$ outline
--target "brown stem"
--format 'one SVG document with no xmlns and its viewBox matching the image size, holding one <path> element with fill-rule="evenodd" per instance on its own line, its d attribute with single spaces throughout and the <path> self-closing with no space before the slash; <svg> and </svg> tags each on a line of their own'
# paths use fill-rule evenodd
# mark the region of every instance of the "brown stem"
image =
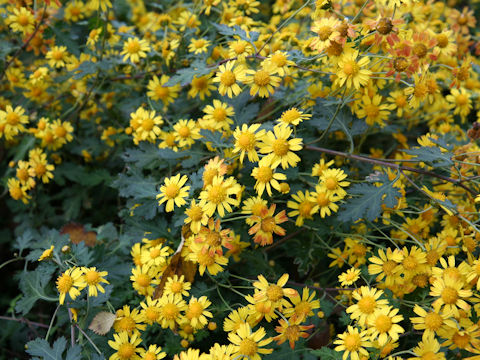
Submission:
<svg viewBox="0 0 480 360">
<path fill-rule="evenodd" d="M 4 320 L 13 321 L 24 323 L 28 325 L 32 325 L 37 327 L 46 328 L 48 329 L 49 326 L 45 324 L 31 321 L 25 318 L 16 318 L 4 316 L 0 316 L 0 320 Z"/>
<path fill-rule="evenodd" d="M 265 248 L 264 251 L 269 251 L 285 242 L 290 239 L 299 234 L 304 230 L 301 229 L 287 235 L 270 246 Z"/>
<path fill-rule="evenodd" d="M 461 182 L 463 181 L 456 179 L 430 171 L 397 164 L 389 162 L 383 159 L 379 159 L 347 153 L 329 149 L 313 146 L 308 145 L 303 148 L 309 150 L 320 152 L 336 156 L 339 156 L 350 159 L 370 163 L 387 167 L 401 171 L 408 171 L 430 176 L 441 179 L 459 186 L 470 193 L 474 196 L 478 194 Z"/>
</svg>

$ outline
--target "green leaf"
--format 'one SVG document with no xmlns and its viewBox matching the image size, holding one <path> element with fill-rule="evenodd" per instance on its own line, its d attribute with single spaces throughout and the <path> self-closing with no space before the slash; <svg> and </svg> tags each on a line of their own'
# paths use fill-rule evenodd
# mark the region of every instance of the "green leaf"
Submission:
<svg viewBox="0 0 480 360">
<path fill-rule="evenodd" d="M 401 195 L 398 189 L 393 186 L 397 179 L 390 182 L 385 174 L 383 174 L 383 184 L 379 186 L 376 186 L 372 184 L 363 183 L 354 185 L 347 190 L 350 195 L 359 195 L 359 197 L 349 199 L 339 212 L 337 219 L 343 222 L 356 221 L 363 218 L 373 221 L 380 215 L 382 210 L 381 205 L 384 204 L 390 208 L 396 206 L 398 199 Z"/>
<path fill-rule="evenodd" d="M 165 85 L 165 86 L 169 87 L 177 84 L 181 84 L 183 86 L 190 84 L 194 76 L 199 77 L 207 74 L 211 72 L 212 68 L 207 66 L 206 62 L 197 58 L 189 67 L 178 70 L 175 75 L 173 75 Z"/>
<path fill-rule="evenodd" d="M 419 161 L 425 162 L 434 167 L 448 167 L 453 165 L 453 161 L 451 160 L 454 155 L 449 152 L 442 152 L 441 148 L 435 146 L 431 147 L 419 147 L 411 149 L 401 150 L 408 154 L 413 155 L 417 157 Z"/>
<path fill-rule="evenodd" d="M 22 233 L 19 237 L 18 236 L 14 245 L 14 248 L 19 250 L 19 252 L 21 252 L 29 246 L 34 238 L 34 234 L 32 230 L 31 229 L 27 229 L 26 231 Z"/>
<path fill-rule="evenodd" d="M 237 25 L 233 26 L 233 27 L 222 24 L 220 24 L 212 23 L 215 28 L 217 29 L 220 34 L 227 36 L 233 36 L 231 37 L 237 36 L 253 45 L 253 42 L 257 40 L 259 35 L 259 33 L 253 31 L 248 33 L 239 26 Z"/>
<path fill-rule="evenodd" d="M 82 349 L 80 345 L 74 345 L 74 346 L 68 349 L 65 360 L 76 360 L 81 358 L 81 353 Z"/>
<path fill-rule="evenodd" d="M 338 360 L 342 359 L 342 353 L 344 352 L 338 352 L 330 348 L 326 347 L 322 347 L 322 348 L 314 350 L 311 350 L 311 354 L 318 356 L 319 359 L 324 360 Z"/>
<path fill-rule="evenodd" d="M 156 189 L 157 185 L 156 181 L 149 177 L 144 177 L 137 171 L 130 171 L 130 174 L 119 174 L 116 180 L 112 183 L 112 187 L 118 189 L 120 196 L 125 197 L 132 197 L 136 199 L 154 199 L 158 193 Z"/>
<path fill-rule="evenodd" d="M 46 360 L 48 359 L 53 360 L 62 360 L 62 355 L 65 350 L 67 342 L 64 337 L 59 337 L 54 343 L 51 348 L 49 344 L 45 339 L 38 338 L 27 343 L 27 348 L 26 352 L 33 356 L 37 356 Z"/>
<path fill-rule="evenodd" d="M 52 275 L 56 267 L 48 264 L 40 264 L 35 271 L 25 271 L 20 274 L 20 278 L 19 287 L 23 294 L 22 298 L 16 303 L 15 311 L 23 313 L 23 315 L 27 314 L 38 300 L 57 301 L 57 299 L 46 294 L 45 289 L 50 280 Z"/>
</svg>

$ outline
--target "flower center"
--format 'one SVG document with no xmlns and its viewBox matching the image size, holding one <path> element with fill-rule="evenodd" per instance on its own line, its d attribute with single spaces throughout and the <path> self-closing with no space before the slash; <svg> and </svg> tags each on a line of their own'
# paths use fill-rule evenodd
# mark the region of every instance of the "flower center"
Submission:
<svg viewBox="0 0 480 360">
<path fill-rule="evenodd" d="M 151 321 L 155 321 L 157 320 L 159 316 L 159 312 L 158 309 L 151 307 L 150 307 L 146 309 L 145 314 L 146 318 Z"/>
<path fill-rule="evenodd" d="M 141 48 L 140 43 L 136 40 L 132 40 L 127 46 L 127 50 L 130 54 L 134 54 L 138 52 L 139 52 L 140 48 Z"/>
<path fill-rule="evenodd" d="M 208 199 L 213 202 L 218 204 L 224 201 L 226 197 L 226 191 L 223 187 L 222 185 L 213 185 L 210 189 L 208 193 Z"/>
<path fill-rule="evenodd" d="M 436 38 L 437 42 L 437 44 L 440 48 L 444 48 L 448 45 L 449 41 L 447 35 L 443 34 L 439 34 Z"/>
<path fill-rule="evenodd" d="M 287 140 L 285 139 L 276 139 L 273 144 L 272 146 L 274 153 L 278 156 L 284 156 L 288 153 L 289 149 L 289 144 Z"/>
<path fill-rule="evenodd" d="M 206 243 L 213 247 L 217 247 L 221 245 L 221 243 L 222 243 L 220 234 L 216 232 L 210 232 L 206 237 Z"/>
<path fill-rule="evenodd" d="M 223 108 L 216 108 L 213 112 L 212 117 L 213 117 L 215 121 L 220 122 L 224 121 L 226 119 L 227 113 L 225 109 Z"/>
<path fill-rule="evenodd" d="M 413 47 L 413 50 L 414 54 L 421 58 L 425 57 L 428 51 L 428 48 L 422 43 L 415 43 Z"/>
<path fill-rule="evenodd" d="M 321 26 L 317 31 L 317 33 L 321 41 L 325 41 L 329 38 L 333 31 L 333 29 L 329 26 Z"/>
<path fill-rule="evenodd" d="M 265 183 L 269 182 L 272 179 L 273 175 L 272 169 L 268 166 L 262 166 L 258 168 L 258 170 L 256 178 L 259 182 Z"/>
<path fill-rule="evenodd" d="M 172 183 L 165 187 L 165 195 L 169 198 L 175 198 L 178 194 L 180 189 L 179 189 L 178 185 Z"/>
<path fill-rule="evenodd" d="M 155 89 L 155 93 L 158 98 L 162 99 L 167 98 L 169 94 L 169 90 L 167 87 L 161 86 L 157 86 Z"/>
<path fill-rule="evenodd" d="M 375 319 L 375 326 L 377 330 L 381 333 L 383 333 L 387 332 L 391 329 L 392 325 L 392 323 L 390 319 L 387 315 L 382 315 L 384 314 L 380 315 Z"/>
<path fill-rule="evenodd" d="M 97 284 L 100 280 L 100 275 L 97 271 L 91 270 L 90 270 L 86 272 L 85 277 L 86 281 L 89 285 L 93 285 Z"/>
<path fill-rule="evenodd" d="M 19 115 L 13 112 L 10 113 L 6 115 L 6 120 L 8 124 L 13 126 L 17 124 L 20 120 L 20 119 Z"/>
<path fill-rule="evenodd" d="M 59 61 L 60 60 L 63 58 L 63 52 L 58 50 L 56 50 L 52 52 L 52 59 Z"/>
<path fill-rule="evenodd" d="M 117 354 L 122 359 L 129 359 L 134 355 L 135 351 L 135 347 L 130 343 L 123 343 L 123 344 L 119 346 Z"/>
<path fill-rule="evenodd" d="M 464 94 L 460 94 L 456 97 L 456 101 L 457 105 L 462 106 L 466 105 L 468 102 L 468 97 Z"/>
<path fill-rule="evenodd" d="M 299 210 L 299 215 L 303 217 L 309 217 L 311 213 L 312 209 L 312 203 L 309 202 L 309 201 L 305 201 L 301 203 L 300 202 L 298 212 Z"/>
<path fill-rule="evenodd" d="M 174 293 L 179 293 L 183 290 L 183 286 L 182 283 L 178 282 L 173 282 L 171 285 L 171 291 Z"/>
<path fill-rule="evenodd" d="M 406 70 L 407 69 L 409 64 L 407 59 L 404 57 L 398 57 L 394 59 L 393 65 L 394 69 L 398 72 L 402 72 Z"/>
<path fill-rule="evenodd" d="M 267 86 L 270 82 L 270 76 L 268 72 L 264 70 L 259 70 L 255 73 L 254 78 L 254 83 L 259 86 L 262 87 Z"/>
<path fill-rule="evenodd" d="M 241 148 L 245 150 L 251 150 L 254 148 L 255 142 L 255 135 L 251 133 L 245 132 L 240 135 L 238 139 L 238 143 Z"/>
<path fill-rule="evenodd" d="M 338 184 L 336 179 L 334 177 L 330 177 L 325 180 L 325 185 L 327 189 L 331 191 L 335 190 Z"/>
<path fill-rule="evenodd" d="M 268 299 L 274 302 L 275 302 L 283 298 L 283 291 L 281 287 L 277 285 L 273 284 L 268 286 L 266 293 L 268 298 Z"/>
<path fill-rule="evenodd" d="M 66 293 L 69 291 L 73 284 L 73 279 L 70 275 L 66 274 L 64 274 L 58 279 L 57 284 L 57 289 L 62 293 Z"/>
<path fill-rule="evenodd" d="M 390 19 L 388 18 L 381 18 L 378 22 L 376 29 L 380 34 L 385 35 L 389 34 L 392 30 L 393 29 L 393 25 Z"/>
<path fill-rule="evenodd" d="M 448 287 L 445 287 L 441 294 L 441 297 L 445 304 L 454 304 L 456 303 L 458 298 L 458 294 L 457 290 L 451 287 L 447 286 Z"/>
<path fill-rule="evenodd" d="M 221 83 L 226 86 L 231 86 L 236 82 L 236 78 L 235 74 L 231 71 L 229 70 L 227 70 L 221 74 L 220 79 Z"/>
<path fill-rule="evenodd" d="M 345 337 L 344 341 L 344 345 L 347 350 L 351 352 L 354 352 L 360 348 L 361 343 L 361 339 L 359 335 L 360 334 L 349 334 Z"/>
<path fill-rule="evenodd" d="M 163 316 L 167 319 L 171 320 L 175 319 L 179 312 L 177 305 L 173 304 L 165 304 L 163 307 Z"/>
<path fill-rule="evenodd" d="M 201 316 L 203 311 L 203 307 L 201 303 L 197 302 L 192 302 L 194 303 L 189 304 L 189 308 L 187 314 L 186 313 L 187 318 L 191 319 L 193 318 L 197 318 Z"/>
<path fill-rule="evenodd" d="M 403 265 L 406 270 L 414 270 L 418 265 L 418 261 L 412 255 L 408 255 L 403 261 Z"/>
<path fill-rule="evenodd" d="M 380 111 L 379 110 L 378 106 L 373 104 L 369 104 L 365 106 L 365 112 L 368 118 L 374 118 L 378 116 Z"/>
<path fill-rule="evenodd" d="M 248 356 L 252 356 L 256 354 L 257 350 L 257 344 L 256 342 L 252 340 L 247 338 L 248 339 L 244 339 L 240 342 L 239 349 L 239 353 Z"/>
<path fill-rule="evenodd" d="M 374 310 L 376 306 L 376 302 L 373 296 L 364 296 L 359 300 L 358 305 L 359 308 L 362 313 L 368 314 L 373 313 Z"/>
<path fill-rule="evenodd" d="M 154 249 L 151 249 L 149 254 L 150 256 L 150 258 L 154 259 L 158 257 L 161 253 L 160 249 L 156 248 L 152 248 Z"/>
<path fill-rule="evenodd" d="M 199 253 L 197 256 L 198 263 L 203 266 L 208 267 L 214 264 L 216 259 L 207 252 L 205 253 Z"/>
<path fill-rule="evenodd" d="M 125 331 L 130 332 L 134 330 L 136 325 L 134 319 L 129 316 L 130 317 L 125 317 L 119 320 L 118 323 L 118 327 L 121 331 Z"/>
<path fill-rule="evenodd" d="M 178 134 L 183 138 L 187 138 L 190 134 L 190 130 L 188 126 L 182 126 L 182 127 L 178 129 Z"/>
<path fill-rule="evenodd" d="M 137 276 L 136 282 L 142 287 L 148 287 L 150 284 L 151 280 L 149 276 L 145 274 L 141 274 Z"/>
<path fill-rule="evenodd" d="M 261 227 L 262 231 L 266 232 L 271 233 L 274 231 L 276 224 L 275 219 L 272 217 L 266 217 L 268 218 L 263 219 L 261 223 Z"/>
<path fill-rule="evenodd" d="M 149 118 L 147 118 L 142 121 L 142 127 L 145 131 L 149 132 L 154 127 L 154 123 L 153 119 Z"/>
<path fill-rule="evenodd" d="M 327 193 L 320 192 L 321 193 L 317 193 L 316 200 L 318 205 L 322 207 L 326 206 L 331 202 L 326 194 Z"/>
<path fill-rule="evenodd" d="M 439 314 L 434 312 L 431 312 L 426 315 L 424 320 L 426 328 L 430 330 L 436 331 L 437 330 L 441 327 L 443 323 L 443 319 L 442 318 Z"/>
<path fill-rule="evenodd" d="M 200 221 L 202 217 L 203 213 L 202 208 L 198 206 L 194 206 L 186 211 L 187 216 L 193 221 Z"/>
<path fill-rule="evenodd" d="M 357 74 L 359 70 L 359 66 L 358 65 L 355 61 L 351 60 L 350 60 L 343 65 L 343 69 L 344 73 L 348 76 L 353 76 Z"/>
</svg>

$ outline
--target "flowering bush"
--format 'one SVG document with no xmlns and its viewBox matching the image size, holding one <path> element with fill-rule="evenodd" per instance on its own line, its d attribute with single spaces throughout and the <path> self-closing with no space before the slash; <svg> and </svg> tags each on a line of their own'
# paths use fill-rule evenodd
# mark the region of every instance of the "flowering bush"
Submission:
<svg viewBox="0 0 480 360">
<path fill-rule="evenodd" d="M 198 0 L 190 1 L 87 0 L 3 0 L 0 5 L 1 94 L 0 99 L 0 163 L 2 167 L 2 234 L 4 285 L 0 352 L 3 358 L 146 360 L 167 358 L 179 360 L 358 359 L 480 359 L 480 221 L 476 205 L 480 198 L 480 121 L 480 61 L 479 2 L 395 0 L 330 1 L 326 0 Z"/>
</svg>

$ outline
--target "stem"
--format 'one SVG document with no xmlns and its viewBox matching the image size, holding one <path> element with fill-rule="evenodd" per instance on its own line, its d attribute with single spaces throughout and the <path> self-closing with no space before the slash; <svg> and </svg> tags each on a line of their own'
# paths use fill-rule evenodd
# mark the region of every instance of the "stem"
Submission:
<svg viewBox="0 0 480 360">
<path fill-rule="evenodd" d="M 80 332 L 81 332 L 94 348 L 98 353 L 98 354 L 102 355 L 102 353 L 95 344 L 86 333 L 82 330 L 78 324 L 76 324 L 76 326 Z"/>
<path fill-rule="evenodd" d="M 48 328 L 45 338 L 45 340 L 48 340 L 49 335 L 52 327 L 53 325 L 54 320 L 59 309 L 61 305 L 59 304 L 56 308 L 53 315 L 49 325 Z"/>
<path fill-rule="evenodd" d="M 74 323 L 72 321 L 72 316 L 73 318 L 72 312 L 70 308 L 68 308 L 68 312 L 69 318 L 71 325 L 71 329 L 70 333 L 71 337 L 71 346 L 73 347 L 75 343 L 75 336 Z"/>
<path fill-rule="evenodd" d="M 294 232 L 287 235 L 270 246 L 265 248 L 264 251 L 268 252 L 269 251 L 285 242 L 295 236 L 301 233 L 304 230 L 298 230 Z"/>
<path fill-rule="evenodd" d="M 308 145 L 303 148 L 306 150 L 310 150 L 325 153 L 336 156 L 339 156 L 350 159 L 370 163 L 387 167 L 401 171 L 406 171 L 413 172 L 438 178 L 443 180 L 457 185 L 461 187 L 475 197 L 477 193 L 465 185 L 458 179 L 454 179 L 450 177 L 436 173 L 431 171 L 414 168 L 409 166 L 405 166 L 389 162 L 384 159 L 378 159 L 365 156 L 356 155 L 329 149 L 312 146 Z"/>
<path fill-rule="evenodd" d="M 20 260 L 22 260 L 25 258 L 21 257 L 17 257 L 19 258 L 15 258 L 8 260 L 0 265 L 0 269 L 2 269 L 2 268 L 10 263 Z"/>
<path fill-rule="evenodd" d="M 27 325 L 31 325 L 39 327 L 48 329 L 50 327 L 47 325 L 42 323 L 36 322 L 31 321 L 25 318 L 17 318 L 4 316 L 0 316 L 0 320 L 14 321 L 27 324 Z"/>
</svg>

